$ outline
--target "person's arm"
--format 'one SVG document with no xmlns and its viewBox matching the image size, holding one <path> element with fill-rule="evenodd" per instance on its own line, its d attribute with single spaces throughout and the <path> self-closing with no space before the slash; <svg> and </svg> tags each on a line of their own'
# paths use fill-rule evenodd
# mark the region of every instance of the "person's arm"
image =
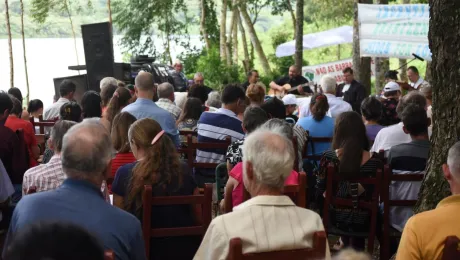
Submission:
<svg viewBox="0 0 460 260">
<path fill-rule="evenodd" d="M 218 217 L 212 221 L 207 231 L 197 252 L 193 260 L 226 260 L 228 253 L 229 242 L 227 238 L 229 236 L 219 227 L 224 224 L 221 217 Z"/>
<path fill-rule="evenodd" d="M 401 238 L 396 257 L 396 260 L 407 260 L 405 259 L 418 260 L 423 259 L 421 252 L 424 249 L 417 239 L 417 235 L 415 231 L 414 222 L 414 217 L 411 217 L 407 222 L 404 228 Z"/>
<path fill-rule="evenodd" d="M 283 91 L 284 90 L 282 86 L 278 85 L 278 83 L 274 81 L 271 81 L 269 85 L 270 88 L 274 90 L 281 91 Z"/>
<path fill-rule="evenodd" d="M 142 230 L 140 222 L 136 219 L 137 223 L 134 227 L 132 227 L 135 231 L 134 237 L 131 241 L 130 246 L 131 251 L 129 253 L 129 259 L 132 260 L 146 260 L 145 247 Z M 152 251 L 151 254 L 153 253 Z"/>
<path fill-rule="evenodd" d="M 227 194 L 230 196 L 231 196 L 233 191 L 238 184 L 238 181 L 231 176 L 229 176 L 229 178 L 225 186 L 224 191 L 224 199 L 220 202 L 220 206 L 221 212 L 225 212 L 225 202 L 226 204 L 225 198 L 225 194 Z"/>
</svg>

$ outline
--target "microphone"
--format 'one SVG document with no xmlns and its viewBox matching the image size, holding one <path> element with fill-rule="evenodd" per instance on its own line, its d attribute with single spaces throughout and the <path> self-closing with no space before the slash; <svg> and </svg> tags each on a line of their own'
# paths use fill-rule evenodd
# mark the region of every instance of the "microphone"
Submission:
<svg viewBox="0 0 460 260">
<path fill-rule="evenodd" d="M 419 60 L 421 61 L 423 61 L 425 60 L 421 57 L 413 53 L 412 52 L 412 56 L 416 57 L 414 58 Z"/>
</svg>

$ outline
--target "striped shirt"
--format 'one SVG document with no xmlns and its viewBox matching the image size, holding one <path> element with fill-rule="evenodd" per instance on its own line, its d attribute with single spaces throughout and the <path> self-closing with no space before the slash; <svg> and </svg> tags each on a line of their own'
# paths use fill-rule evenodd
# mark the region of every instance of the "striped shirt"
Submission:
<svg viewBox="0 0 460 260">
<path fill-rule="evenodd" d="M 198 142 L 203 143 L 223 143 L 226 137 L 230 136 L 232 141 L 236 141 L 244 138 L 244 134 L 241 121 L 234 112 L 224 108 L 220 108 L 215 112 L 204 112 L 201 116 L 198 122 Z M 199 149 L 197 152 L 196 161 L 202 163 L 221 163 L 225 162 L 226 149 Z M 208 174 L 211 174 L 210 170 Z M 214 174 L 213 170 L 212 174 Z"/>
<path fill-rule="evenodd" d="M 178 119 L 182 111 L 182 109 L 177 106 L 170 100 L 166 98 L 160 98 L 156 103 L 156 105 L 165 110 L 171 113 L 171 114 L 175 119 L 176 120 Z"/>
<path fill-rule="evenodd" d="M 397 145 L 392 147 L 389 152 L 388 162 L 391 167 L 394 174 L 424 174 L 430 150 L 430 144 L 429 140 L 414 140 L 413 142 Z M 393 181 L 390 185 L 390 199 L 407 200 L 417 200 L 421 184 L 421 182 L 397 182 Z M 407 221 L 413 214 L 412 207 L 391 207 L 389 212 L 390 216 L 390 222 L 393 227 L 401 232 L 402 232 Z"/>
<path fill-rule="evenodd" d="M 53 190 L 60 186 L 66 178 L 67 178 L 62 169 L 61 157 L 58 155 L 54 155 L 47 164 L 43 164 L 32 168 L 27 171 L 24 175 L 23 180 L 23 196 L 31 186 L 35 186 L 37 191 L 40 192 L 49 190 Z"/>
<path fill-rule="evenodd" d="M 319 231 L 324 231 L 322 220 L 318 214 L 310 210 L 302 208 L 296 206 L 288 196 L 257 196 L 235 207 L 233 212 L 219 216 L 212 221 L 194 258 L 197 260 L 226 260 L 229 250 L 229 241 L 233 238 L 241 238 L 243 253 L 248 253 L 309 248 L 313 247 L 313 233 Z M 331 259 L 328 245 L 326 245 L 325 259 Z"/>
</svg>

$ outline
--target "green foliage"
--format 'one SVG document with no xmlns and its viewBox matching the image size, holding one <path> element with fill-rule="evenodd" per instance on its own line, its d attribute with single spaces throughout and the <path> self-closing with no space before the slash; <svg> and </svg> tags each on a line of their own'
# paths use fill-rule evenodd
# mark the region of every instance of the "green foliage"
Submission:
<svg viewBox="0 0 460 260">
<path fill-rule="evenodd" d="M 202 72 L 205 78 L 207 85 L 212 88 L 216 90 L 221 90 L 223 85 L 230 83 L 241 82 L 240 73 L 243 74 L 243 69 L 235 65 L 229 66 L 222 62 L 220 58 L 219 49 L 216 47 L 212 47 L 205 55 L 201 55 L 197 61 L 196 67 L 196 71 Z"/>
<path fill-rule="evenodd" d="M 35 21 L 41 24 L 45 23 L 46 20 L 49 16 L 51 12 L 55 12 L 59 13 L 64 16 L 68 16 L 69 12 L 73 15 L 80 14 L 83 10 L 82 3 L 81 1 L 63 0 L 32 0 L 32 5 L 31 14 L 34 20 Z M 92 9 L 92 4 L 91 0 L 86 0 L 86 9 Z"/>
<path fill-rule="evenodd" d="M 348 23 L 352 21 L 353 17 L 354 4 L 354 0 L 305 0 L 305 21 L 310 24 L 314 24 L 318 27 L 325 25 L 330 26 L 343 25 L 344 23 Z"/>
<path fill-rule="evenodd" d="M 210 40 L 211 45 L 218 44 L 219 44 L 220 30 L 218 26 L 218 22 L 216 10 L 216 6 L 213 0 L 203 0 L 204 2 L 206 18 L 204 24 L 206 31 L 208 35 L 208 39 Z"/>
<path fill-rule="evenodd" d="M 184 53 L 183 53 L 178 56 L 178 59 L 182 61 L 184 68 L 184 72 L 187 76 L 191 75 L 192 77 L 186 77 L 189 78 L 193 78 L 193 76 L 196 72 L 198 72 L 197 68 L 197 64 L 199 59 L 201 56 L 205 56 L 207 53 L 206 49 L 198 50 L 200 49 L 194 48 Z"/>
</svg>

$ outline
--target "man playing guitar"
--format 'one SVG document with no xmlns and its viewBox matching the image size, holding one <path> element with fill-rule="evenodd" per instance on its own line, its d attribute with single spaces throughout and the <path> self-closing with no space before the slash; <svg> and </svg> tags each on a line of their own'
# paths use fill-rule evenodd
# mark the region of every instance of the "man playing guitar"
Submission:
<svg viewBox="0 0 460 260">
<path fill-rule="evenodd" d="M 313 92 L 310 88 L 311 87 L 307 86 L 300 87 L 296 89 L 295 88 L 301 85 L 307 84 L 310 82 L 305 78 L 304 78 L 294 65 L 289 68 L 289 72 L 288 76 L 279 79 L 270 83 L 269 86 L 275 93 L 282 93 L 286 92 L 284 85 L 288 84 L 292 87 L 293 91 L 287 91 L 290 92 L 285 94 L 303 95 L 310 94 L 314 93 Z"/>
</svg>

